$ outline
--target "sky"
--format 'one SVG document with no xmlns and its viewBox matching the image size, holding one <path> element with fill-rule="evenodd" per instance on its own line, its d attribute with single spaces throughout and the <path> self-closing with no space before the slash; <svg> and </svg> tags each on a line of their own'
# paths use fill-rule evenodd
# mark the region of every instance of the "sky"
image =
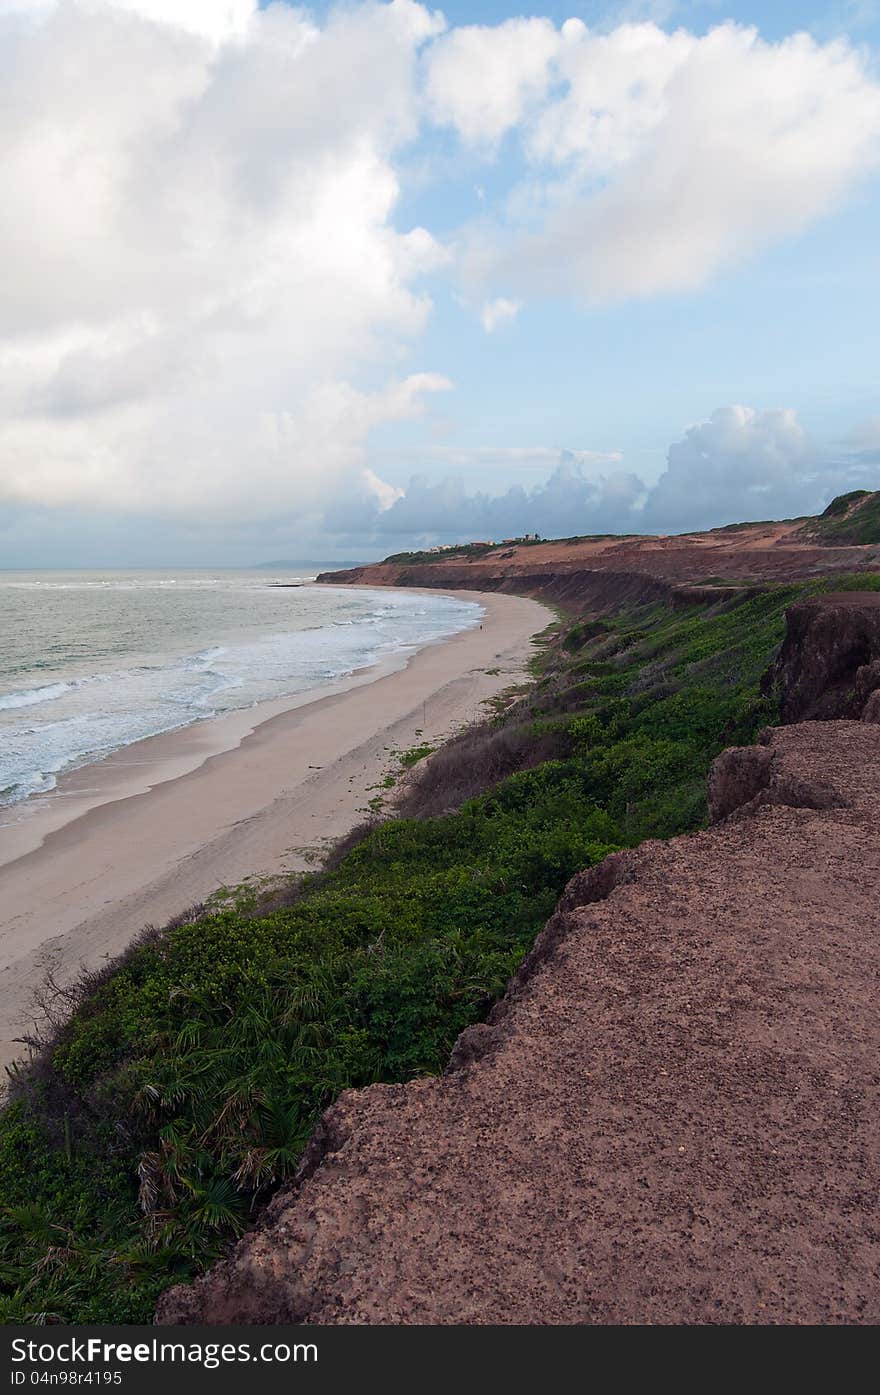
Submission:
<svg viewBox="0 0 880 1395">
<path fill-rule="evenodd" d="M 428 6 L 401 0 L 294 6 L 279 0 L 0 0 L 0 567 L 242 565 L 279 558 L 363 559 L 464 538 L 676 531 L 817 511 L 844 489 L 880 486 L 880 387 L 877 376 L 880 251 L 880 0 L 619 0 L 537 4 L 527 15 L 500 0 Z"/>
</svg>

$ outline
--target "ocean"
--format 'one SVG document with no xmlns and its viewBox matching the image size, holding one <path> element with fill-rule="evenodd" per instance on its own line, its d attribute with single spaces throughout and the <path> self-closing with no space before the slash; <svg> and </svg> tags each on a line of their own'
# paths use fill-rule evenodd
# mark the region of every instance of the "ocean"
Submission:
<svg viewBox="0 0 880 1395">
<path fill-rule="evenodd" d="M 62 772 L 90 763 L 136 741 L 262 701 L 315 690 L 396 653 L 407 652 L 480 623 L 482 608 L 455 598 L 345 587 L 310 586 L 306 574 L 214 570 L 210 571 L 0 572 L 0 802 L 9 820 L 11 807 L 31 796 L 52 790 Z"/>
</svg>

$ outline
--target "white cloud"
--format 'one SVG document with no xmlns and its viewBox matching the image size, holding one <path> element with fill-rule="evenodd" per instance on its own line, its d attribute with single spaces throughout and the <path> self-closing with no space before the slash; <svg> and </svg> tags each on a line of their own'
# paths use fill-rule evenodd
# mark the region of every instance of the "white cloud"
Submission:
<svg viewBox="0 0 880 1395">
<path fill-rule="evenodd" d="M 876 458 L 860 449 L 834 450 L 811 439 L 793 409 L 758 409 L 734 404 L 714 411 L 708 420 L 687 429 L 682 438 L 669 447 L 666 469 L 647 497 L 644 514 L 646 527 L 653 531 L 681 531 L 740 521 L 788 518 L 820 512 L 835 495 L 858 487 L 876 488 Z M 864 444 L 853 439 L 852 446 Z"/>
<path fill-rule="evenodd" d="M 258 10 L 258 0 L 79 0 L 83 8 L 100 5 L 135 14 L 152 21 L 166 24 L 194 33 L 215 43 L 243 34 Z M 40 20 L 50 11 L 71 0 L 0 0 L 0 17 L 8 13 L 20 20 Z"/>
<path fill-rule="evenodd" d="M 418 534 L 473 538 L 502 538 L 533 531 L 549 537 L 570 536 L 578 532 L 602 531 L 631 512 L 645 491 L 642 482 L 634 475 L 619 471 L 603 476 L 587 475 L 575 465 L 563 460 L 544 484 L 528 490 L 516 485 L 497 496 L 468 491 L 462 478 L 450 478 L 434 483 L 414 477 L 402 498 L 375 520 L 378 534 Z"/>
<path fill-rule="evenodd" d="M 666 466 L 658 481 L 650 486 L 627 469 L 619 456 L 587 451 L 575 452 L 533 448 L 529 464 L 553 465 L 545 481 L 527 490 L 517 485 L 496 496 L 469 487 L 465 477 L 451 475 L 436 482 L 415 476 L 402 496 L 380 514 L 376 505 L 340 511 L 329 517 L 330 527 L 377 541 L 391 534 L 411 540 L 501 538 L 536 531 L 547 538 L 599 533 L 679 533 L 743 521 L 785 518 L 820 512 L 835 494 L 855 488 L 876 486 L 876 452 L 863 449 L 874 438 L 875 424 L 868 422 L 851 438 L 856 449 L 835 457 L 812 442 L 794 411 L 734 405 L 716 409 L 706 421 L 690 427 L 669 447 Z M 486 464 L 505 454 L 496 447 L 470 452 L 447 447 L 446 463 L 452 468 Z"/>
<path fill-rule="evenodd" d="M 486 333 L 490 334 L 500 327 L 513 321 L 521 308 L 521 302 L 501 297 L 485 302 L 481 311 L 480 319 Z"/>
<path fill-rule="evenodd" d="M 700 37 L 681 29 L 669 34 L 651 23 L 624 24 L 604 34 L 574 24 L 547 59 L 540 99 L 527 110 L 515 102 L 485 108 L 482 134 L 488 141 L 498 132 L 501 110 L 517 121 L 532 171 L 501 216 L 472 230 L 468 255 L 471 279 L 505 289 L 577 292 L 594 302 L 696 289 L 720 269 L 773 242 L 796 233 L 839 205 L 880 157 L 880 88 L 870 75 L 863 55 L 841 40 L 821 45 L 802 32 L 777 43 L 764 42 L 755 30 L 727 22 Z M 458 122 L 464 140 L 479 139 L 481 109 L 462 106 Z M 478 41 L 488 62 L 492 31 L 474 31 L 466 69 L 479 70 Z"/>
<path fill-rule="evenodd" d="M 322 26 L 286 5 L 172 4 L 167 0 L 63 0 L 34 24 L 11 26 L 0 39 L 0 153 L 9 197 L 0 204 L 0 497 L 21 502 L 242 515 L 283 509 L 309 512 L 360 475 L 369 430 L 417 412 L 423 395 L 447 384 L 436 374 L 401 373 L 401 351 L 423 328 L 431 305 L 417 285 L 423 273 L 442 265 L 446 254 L 425 229 L 398 231 L 392 222 L 399 192 L 393 155 L 418 129 L 414 87 L 418 49 L 442 23 L 410 0 L 340 11 Z"/>
<path fill-rule="evenodd" d="M 602 451 L 541 446 L 508 447 L 499 446 L 433 445 L 420 448 L 419 455 L 426 459 L 436 460 L 447 468 L 475 472 L 491 468 L 507 472 L 523 470 L 551 470 L 564 463 L 587 469 L 619 464 L 622 458 L 620 451 Z"/>
<path fill-rule="evenodd" d="M 525 113 L 546 94 L 551 64 L 564 40 L 551 21 L 545 18 L 513 18 L 494 26 L 468 26 L 453 30 L 433 45 L 428 57 L 426 90 L 430 109 L 437 123 L 453 125 L 467 142 L 493 144 L 521 121 Z"/>
<path fill-rule="evenodd" d="M 359 502 L 343 501 L 329 510 L 325 521 L 329 531 L 365 536 L 378 540 L 387 537 L 464 539 L 469 538 L 502 538 L 536 531 L 547 537 L 569 536 L 578 532 L 605 531 L 634 516 L 646 490 L 639 477 L 618 468 L 618 456 L 600 452 L 541 449 L 513 451 L 489 447 L 447 456 L 445 463 L 465 469 L 499 459 L 528 457 L 529 465 L 553 463 L 548 479 L 529 489 L 516 484 L 497 496 L 470 488 L 463 476 L 447 476 L 435 482 L 416 475 L 390 507 L 381 507 L 364 492 Z"/>
<path fill-rule="evenodd" d="M 110 0 L 119 9 L 136 13 L 150 20 L 189 30 L 218 43 L 230 37 L 243 35 L 258 10 L 257 0 Z"/>
<path fill-rule="evenodd" d="M 374 499 L 379 510 L 383 512 L 392 507 L 395 502 L 404 496 L 404 491 L 383 480 L 369 467 L 365 467 L 361 473 L 361 480 L 368 493 Z"/>
<path fill-rule="evenodd" d="M 787 517 L 819 504 L 822 497 L 821 469 L 816 449 L 792 409 L 760 409 L 736 405 L 717 409 L 706 422 L 688 428 L 682 439 L 669 447 L 666 470 L 648 497 L 646 512 L 651 528 L 666 531 L 712 526 L 720 522 Z"/>
<path fill-rule="evenodd" d="M 521 19 L 445 32 L 443 17 L 413 0 L 353 3 L 320 22 L 306 9 L 240 0 L 0 0 L 0 151 L 5 193 L 0 210 L 0 499 L 30 505 L 173 512 L 187 517 L 319 517 L 327 501 L 345 492 L 373 500 L 388 523 L 411 507 L 365 452 L 371 430 L 418 414 L 427 395 L 450 386 L 440 373 L 412 372 L 408 356 L 431 314 L 423 278 L 460 260 L 473 281 L 464 300 L 491 334 L 512 321 L 527 290 L 544 289 L 598 300 L 692 288 L 751 250 L 795 232 L 839 204 L 878 157 L 880 93 L 860 54 L 842 42 L 821 45 L 804 35 L 767 45 L 751 30 L 725 23 L 703 37 L 636 23 L 592 33 L 578 20 Z M 425 228 L 399 226 L 401 152 L 417 140 L 426 120 L 455 126 L 475 160 L 495 159 L 504 136 L 516 130 L 530 175 L 505 199 L 493 170 L 479 228 L 448 249 Z M 577 499 L 611 516 L 616 500 L 643 498 L 615 459 L 580 454 L 564 463 L 551 492 L 540 496 L 545 531 Z M 794 437 L 763 420 L 737 429 L 773 436 L 783 457 Z M 421 497 L 436 512 L 451 511 L 426 485 Z M 669 475 L 685 469 L 687 437 Z M 506 500 L 503 517 L 516 515 L 518 497 Z M 663 504 L 674 513 L 671 477 Z"/>
</svg>

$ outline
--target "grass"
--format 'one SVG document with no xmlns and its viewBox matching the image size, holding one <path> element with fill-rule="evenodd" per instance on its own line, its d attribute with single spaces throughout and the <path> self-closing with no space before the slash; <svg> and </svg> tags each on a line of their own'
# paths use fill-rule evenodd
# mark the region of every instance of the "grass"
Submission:
<svg viewBox="0 0 880 1395">
<path fill-rule="evenodd" d="M 476 560 L 495 550 L 496 545 L 492 543 L 466 543 L 459 545 L 449 545 L 440 552 L 424 551 L 403 552 L 391 555 L 384 559 L 385 564 L 411 565 L 415 564 L 434 563 L 462 558 L 468 560 Z"/>
<path fill-rule="evenodd" d="M 829 544 L 848 545 L 866 545 L 880 542 L 880 492 L 858 490 L 836 497 L 820 517 L 811 523 L 810 531 L 813 536 Z"/>
<path fill-rule="evenodd" d="M 880 493 L 860 489 L 835 497 L 820 517 L 814 518 L 736 522 L 709 530 L 711 534 L 733 534 L 753 528 L 769 526 L 775 522 L 791 523 L 801 521 L 812 537 L 838 545 L 864 545 L 880 542 Z M 479 560 L 491 553 L 496 553 L 504 546 L 503 542 L 479 542 L 447 546 L 441 552 L 419 551 L 394 554 L 384 559 L 387 564 L 410 565 L 460 560 Z M 643 535 L 623 535 L 595 534 L 556 539 L 517 539 L 514 544 L 518 549 L 543 545 L 548 541 L 561 545 L 603 541 L 614 537 L 619 541 L 635 539 Z M 693 533 L 679 535 L 686 537 Z"/>
<path fill-rule="evenodd" d="M 411 768 L 433 753 L 435 747 L 428 743 L 422 743 L 407 750 L 400 755 L 399 759 L 401 767 L 405 769 Z"/>
<path fill-rule="evenodd" d="M 835 497 L 826 508 L 821 516 L 827 519 L 845 515 L 854 503 L 869 497 L 870 491 L 862 489 L 858 489 Z"/>
<path fill-rule="evenodd" d="M 812 582 L 675 610 L 661 603 L 551 627 L 535 661 L 535 683 L 504 712 L 423 760 L 425 745 L 403 755 L 413 767 L 404 816 L 353 833 L 323 869 L 266 892 L 251 886 L 142 939 L 118 963 L 73 989 L 74 1014 L 60 1026 L 35 1066 L 13 1083 L 13 1099 L 0 1118 L 0 1318 L 5 1321 L 144 1322 L 163 1288 L 208 1266 L 294 1169 L 319 1113 L 343 1089 L 441 1071 L 458 1032 L 485 1015 L 535 939 L 570 876 L 620 847 L 697 828 L 705 818 L 704 781 L 710 761 L 725 745 L 747 742 L 776 714 L 774 698 L 760 695 L 760 679 L 782 637 L 786 604 L 827 584 Z"/>
<path fill-rule="evenodd" d="M 542 546 L 550 542 L 556 545 L 569 545 L 610 540 L 631 540 L 645 535 L 631 534 L 605 534 L 574 535 L 569 537 L 553 539 L 537 538 L 515 538 L 506 543 L 502 540 L 445 545 L 440 552 L 424 551 L 401 552 L 384 558 L 384 564 L 415 565 L 460 560 L 478 560 L 492 553 L 498 554 L 505 548 L 519 549 Z"/>
</svg>

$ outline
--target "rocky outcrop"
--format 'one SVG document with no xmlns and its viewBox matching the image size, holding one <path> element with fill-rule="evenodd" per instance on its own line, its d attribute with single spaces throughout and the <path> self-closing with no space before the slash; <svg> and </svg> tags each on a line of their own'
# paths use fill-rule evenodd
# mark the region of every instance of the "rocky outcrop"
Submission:
<svg viewBox="0 0 880 1395">
<path fill-rule="evenodd" d="M 545 930 L 487 1023 L 463 1033 L 446 1076 L 347 1093 L 326 1113 L 296 1185 L 277 1195 L 260 1226 L 205 1278 L 165 1294 L 156 1319 L 163 1323 L 875 1323 L 880 1321 L 880 1021 L 876 1008 L 880 960 L 880 726 L 868 721 L 809 722 L 767 733 L 760 746 L 722 755 L 710 779 L 715 824 L 704 832 L 620 853 L 573 879 Z"/>
<path fill-rule="evenodd" d="M 764 805 L 788 806 L 793 808 L 830 809 L 845 803 L 838 789 L 813 771 L 806 781 L 788 762 L 779 762 L 773 746 L 774 732 L 769 728 L 763 735 L 763 745 L 730 749 L 722 753 L 713 764 L 708 781 L 708 804 L 710 823 L 718 823 L 729 817 L 746 817 Z"/>
<path fill-rule="evenodd" d="M 870 700 L 880 686 L 880 592 L 845 592 L 822 595 L 796 603 L 787 611 L 787 634 L 780 653 L 764 682 L 765 691 L 778 688 L 783 722 L 859 717 L 865 714 Z"/>
<path fill-rule="evenodd" d="M 773 753 L 766 744 L 762 746 L 729 749 L 716 759 L 710 772 L 707 791 L 707 798 L 710 821 L 715 823 L 744 808 L 753 809 L 757 800 L 762 800 L 769 788 L 774 761 Z"/>
<path fill-rule="evenodd" d="M 880 715 L 880 666 L 880 657 L 858 668 L 855 675 L 853 686 L 855 712 L 861 714 L 862 720 L 876 721 Z"/>
</svg>

